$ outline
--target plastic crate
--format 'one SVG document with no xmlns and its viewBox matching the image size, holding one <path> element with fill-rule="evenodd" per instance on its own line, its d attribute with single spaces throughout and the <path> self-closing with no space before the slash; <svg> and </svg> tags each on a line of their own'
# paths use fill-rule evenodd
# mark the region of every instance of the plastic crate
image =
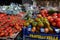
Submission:
<svg viewBox="0 0 60 40">
<path fill-rule="evenodd" d="M 21 36 L 22 32 L 19 33 L 19 32 L 14 35 L 15 36 L 9 37 L 0 37 L 0 40 L 22 40 L 22 36 L 21 38 L 22 34 Z"/>
<path fill-rule="evenodd" d="M 45 38 L 47 39 L 43 38 L 34 38 L 29 35 L 36 35 L 43 36 L 47 36 L 56 37 L 54 38 L 58 37 L 58 40 L 60 40 L 60 34 L 54 33 L 56 34 L 51 34 L 43 33 L 39 33 L 35 32 L 34 34 L 33 32 L 26 30 L 29 28 L 23 28 L 23 39 L 26 40 L 51 40 L 49 39 Z"/>
</svg>

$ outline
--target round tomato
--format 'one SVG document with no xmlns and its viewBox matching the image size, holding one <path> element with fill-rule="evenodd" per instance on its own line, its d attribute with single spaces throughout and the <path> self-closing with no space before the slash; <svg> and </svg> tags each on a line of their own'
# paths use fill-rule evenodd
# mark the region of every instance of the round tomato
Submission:
<svg viewBox="0 0 60 40">
<path fill-rule="evenodd" d="M 36 27 L 33 27 L 32 30 L 32 32 L 35 32 L 36 31 Z"/>
<path fill-rule="evenodd" d="M 57 16 L 57 13 L 53 13 L 55 14 L 52 14 L 52 16 Z"/>
<path fill-rule="evenodd" d="M 45 33 L 48 33 L 50 31 L 48 30 L 50 29 L 46 28 L 44 29 Z"/>
<path fill-rule="evenodd" d="M 60 22 L 57 22 L 57 27 L 60 28 Z"/>
<path fill-rule="evenodd" d="M 56 22 L 52 22 L 52 26 L 56 26 Z"/>
<path fill-rule="evenodd" d="M 56 22 L 60 22 L 60 18 L 56 18 L 55 22 L 56 20 Z"/>
</svg>

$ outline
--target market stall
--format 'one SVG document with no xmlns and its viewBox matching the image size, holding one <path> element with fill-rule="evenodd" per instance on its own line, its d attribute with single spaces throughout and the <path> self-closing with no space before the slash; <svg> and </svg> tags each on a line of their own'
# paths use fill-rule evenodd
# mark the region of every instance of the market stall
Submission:
<svg viewBox="0 0 60 40">
<path fill-rule="evenodd" d="M 42 1 L 33 0 L 29 0 L 31 1 L 25 0 L 27 1 L 22 0 L 22 4 L 16 3 L 11 3 L 10 5 L 6 5 L 0 6 L 0 40 L 60 40 L 60 12 L 59 7 L 60 9 L 59 4 L 58 2 L 58 5 L 56 4 L 57 2 L 56 0 L 54 1 L 49 1 L 45 0 L 47 1 L 40 0 Z"/>
</svg>

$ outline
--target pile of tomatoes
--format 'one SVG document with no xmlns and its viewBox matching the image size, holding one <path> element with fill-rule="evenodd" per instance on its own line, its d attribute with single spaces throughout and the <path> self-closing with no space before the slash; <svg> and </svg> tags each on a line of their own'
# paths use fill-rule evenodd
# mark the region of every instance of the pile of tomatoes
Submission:
<svg viewBox="0 0 60 40">
<path fill-rule="evenodd" d="M 56 12 L 56 11 L 53 13 L 49 13 L 49 11 L 45 9 L 41 10 L 40 9 L 40 13 L 42 16 L 47 18 L 51 25 L 55 27 L 60 28 L 60 13 Z M 41 16 L 39 15 L 38 15 L 39 17 Z"/>
<path fill-rule="evenodd" d="M 4 37 L 11 36 L 15 33 L 20 32 L 22 30 L 23 24 L 25 20 L 19 19 L 21 18 L 17 15 L 8 15 L 4 13 L 0 13 L 0 37 Z"/>
<path fill-rule="evenodd" d="M 47 17 L 47 18 L 53 27 L 54 26 L 60 28 L 60 13 L 53 13 L 53 14 Z"/>
</svg>

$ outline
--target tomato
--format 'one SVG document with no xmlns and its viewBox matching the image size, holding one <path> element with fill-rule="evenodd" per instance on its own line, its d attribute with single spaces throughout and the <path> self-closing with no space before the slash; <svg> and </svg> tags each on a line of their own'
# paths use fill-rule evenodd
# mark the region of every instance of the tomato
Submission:
<svg viewBox="0 0 60 40">
<path fill-rule="evenodd" d="M 14 30 L 10 29 L 9 32 L 12 32 Z"/>
<path fill-rule="evenodd" d="M 59 17 L 57 16 L 51 16 L 55 19 Z"/>
<path fill-rule="evenodd" d="M 48 16 L 48 12 L 45 8 L 44 10 L 41 10 L 41 14 L 43 17 L 47 17 Z"/>
<path fill-rule="evenodd" d="M 2 32 L 1 28 L 0 31 L 1 32 Z"/>
<path fill-rule="evenodd" d="M 8 28 L 6 30 L 8 33 L 10 29 Z"/>
<path fill-rule="evenodd" d="M 56 16 L 58 16 L 59 19 L 60 17 L 60 13 Z"/>
<path fill-rule="evenodd" d="M 50 31 L 48 30 L 50 29 L 46 28 L 44 29 L 45 33 L 48 33 Z"/>
<path fill-rule="evenodd" d="M 52 16 L 57 16 L 57 13 L 53 13 Z"/>
<path fill-rule="evenodd" d="M 7 31 L 5 34 L 6 38 L 8 35 Z"/>
<path fill-rule="evenodd" d="M 25 20 L 21 20 L 20 17 L 15 16 L 17 15 L 12 15 L 2 14 L 0 16 L 0 36 L 2 36 L 6 37 L 10 35 L 11 36 L 16 32 L 21 31 L 23 26 L 24 25 L 22 24 L 26 22 Z M 28 21 L 26 24 L 28 26 L 29 25 Z M 25 13 L 20 14 L 23 15 Z"/>
<path fill-rule="evenodd" d="M 15 27 L 18 31 L 20 28 L 18 24 L 16 24 Z"/>
<path fill-rule="evenodd" d="M 15 33 L 18 32 L 15 28 L 14 31 Z"/>
<path fill-rule="evenodd" d="M 42 13 L 40 14 L 44 17 L 46 17 L 45 13 Z"/>
<path fill-rule="evenodd" d="M 60 22 L 57 22 L 57 27 L 60 28 Z"/>
<path fill-rule="evenodd" d="M 53 22 L 55 20 L 52 18 L 48 21 Z"/>
<path fill-rule="evenodd" d="M 13 26 L 12 22 L 10 25 L 11 26 Z"/>
<path fill-rule="evenodd" d="M 56 22 L 52 22 L 52 26 L 56 26 Z"/>
<path fill-rule="evenodd" d="M 0 33 L 0 37 L 4 36 L 4 34 L 6 33 L 2 32 Z"/>
<path fill-rule="evenodd" d="M 48 16 L 47 18 L 49 22 L 53 22 L 54 20 L 55 19 L 51 16 Z"/>
<path fill-rule="evenodd" d="M 4 30 L 6 28 L 0 28 L 0 30 Z"/>
<path fill-rule="evenodd" d="M 60 18 L 56 18 L 55 22 L 56 20 L 56 22 L 60 22 Z"/>
<path fill-rule="evenodd" d="M 7 30 L 5 30 L 5 31 L 5 35 L 7 38 L 8 34 Z"/>
<path fill-rule="evenodd" d="M 47 18 L 49 21 L 52 17 L 53 16 L 48 16 Z"/>
<path fill-rule="evenodd" d="M 32 32 L 35 32 L 36 31 L 36 27 L 33 27 L 32 30 Z"/>
</svg>

